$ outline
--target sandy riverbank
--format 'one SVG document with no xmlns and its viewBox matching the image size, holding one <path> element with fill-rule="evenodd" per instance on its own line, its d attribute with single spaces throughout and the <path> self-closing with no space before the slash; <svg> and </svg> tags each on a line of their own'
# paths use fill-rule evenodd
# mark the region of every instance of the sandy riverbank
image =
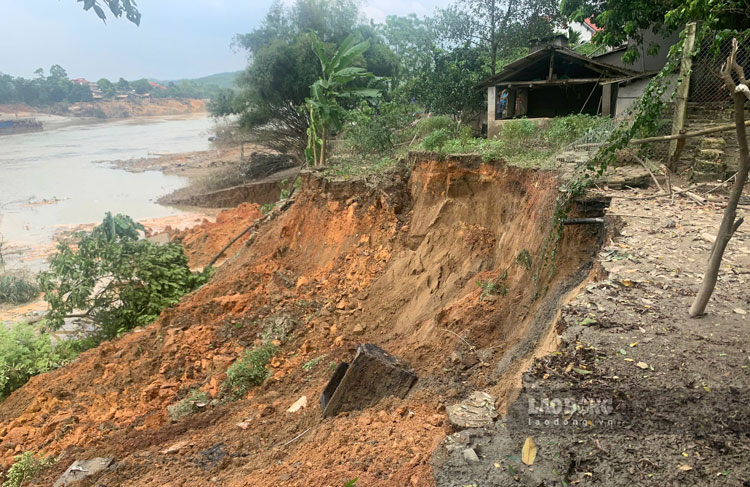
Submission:
<svg viewBox="0 0 750 487">
<path fill-rule="evenodd" d="M 102 122 L 108 120 L 148 117 L 181 116 L 205 116 L 207 112 L 205 100 L 193 99 L 178 100 L 174 99 L 157 99 L 148 101 L 142 100 L 135 101 L 107 100 L 74 103 L 68 106 L 56 106 L 41 108 L 32 107 L 22 104 L 0 104 L 0 119 L 23 118 L 34 118 L 43 123 L 45 130 L 52 130 L 67 126 Z"/>
</svg>

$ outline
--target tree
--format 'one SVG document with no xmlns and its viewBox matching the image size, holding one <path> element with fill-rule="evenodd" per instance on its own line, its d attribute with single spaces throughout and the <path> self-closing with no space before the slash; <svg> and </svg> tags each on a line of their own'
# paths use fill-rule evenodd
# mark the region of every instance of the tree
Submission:
<svg viewBox="0 0 750 487">
<path fill-rule="evenodd" d="M 618 47 L 632 40 L 622 58 L 627 62 L 634 62 L 640 55 L 638 47 L 643 44 L 643 33 L 649 30 L 657 34 L 668 35 L 683 28 L 686 23 L 694 21 L 699 22 L 702 30 L 727 31 L 717 38 L 717 42 L 750 28 L 750 4 L 744 0 L 675 0 L 666 2 L 662 0 L 608 0 L 604 2 L 597 0 L 562 0 L 560 8 L 563 14 L 573 21 L 582 22 L 590 17 L 601 30 L 592 37 L 595 44 Z M 647 46 L 650 53 L 655 53 L 659 46 L 655 44 Z"/>
<path fill-rule="evenodd" d="M 149 93 L 152 89 L 152 87 L 147 79 L 140 79 L 134 81 L 130 83 L 130 88 L 134 90 L 139 94 L 144 94 Z"/>
<path fill-rule="evenodd" d="M 476 89 L 478 83 L 490 75 L 484 50 L 476 47 L 460 47 L 449 51 L 435 48 L 432 64 L 405 87 L 409 97 L 429 111 L 438 114 L 450 115 L 455 119 L 469 119 L 483 110 L 485 102 L 485 96 L 483 92 Z"/>
<path fill-rule="evenodd" d="M 311 56 L 312 44 L 310 32 L 314 32 L 325 45 L 326 52 L 330 54 L 351 33 L 356 32 L 372 46 L 359 61 L 360 66 L 382 77 L 392 77 L 398 68 L 398 61 L 373 27 L 358 24 L 359 12 L 356 2 L 351 0 L 297 0 L 288 8 L 279 0 L 272 6 L 262 25 L 249 33 L 236 36 L 234 40 L 235 47 L 246 50 L 250 64 L 237 81 L 238 89 L 232 104 L 214 103 L 215 108 L 231 108 L 231 112 L 211 112 L 215 116 L 238 114 L 240 127 L 256 141 L 281 152 L 291 153 L 302 159 L 306 148 L 309 110 L 304 109 L 305 99 L 310 95 L 310 87 L 320 75 L 317 57 Z"/>
<path fill-rule="evenodd" d="M 321 64 L 322 76 L 310 86 L 310 96 L 305 102 L 309 111 L 310 125 L 308 132 L 307 158 L 313 160 L 316 167 L 325 165 L 327 154 L 327 142 L 332 130 L 340 128 L 347 111 L 340 105 L 340 101 L 345 99 L 352 100 L 367 98 L 375 99 L 380 93 L 379 89 L 350 87 L 349 85 L 356 80 L 367 78 L 375 78 L 374 74 L 353 65 L 370 47 L 369 41 L 359 41 L 358 36 L 351 34 L 343 41 L 332 57 L 328 58 L 325 44 L 312 32 L 312 47 Z"/>
<path fill-rule="evenodd" d="M 56 63 L 55 65 L 51 66 L 49 72 L 51 78 L 58 80 L 68 80 L 68 75 L 66 70 Z"/>
<path fill-rule="evenodd" d="M 448 38 L 466 45 L 478 46 L 488 51 L 490 72 L 494 75 L 497 71 L 497 59 L 509 50 L 528 47 L 530 40 L 543 38 L 552 34 L 554 25 L 561 20 L 557 0 L 460 0 L 459 2 L 441 12 L 439 21 Z"/>
<path fill-rule="evenodd" d="M 197 274 L 191 272 L 181 246 L 176 243 L 158 245 L 146 240 L 139 240 L 139 232 L 144 228 L 126 216 L 107 213 L 101 224 L 91 232 L 80 233 L 74 245 L 59 243 L 57 253 L 50 260 L 49 270 L 39 274 L 40 287 L 50 308 L 46 318 L 50 327 L 57 329 L 63 325 L 66 318 L 76 317 L 92 320 L 104 338 L 112 338 L 125 331 L 148 324 L 157 318 L 162 309 L 177 302 L 182 296 L 208 280 L 208 272 Z"/>
<path fill-rule="evenodd" d="M 117 90 L 122 91 L 129 91 L 130 89 L 130 84 L 128 81 L 121 77 L 117 83 L 116 86 Z"/>
<path fill-rule="evenodd" d="M 689 313 L 691 318 L 702 315 L 714 290 L 724 252 L 729 241 L 745 219 L 737 217 L 737 208 L 750 168 L 750 151 L 748 145 L 744 114 L 746 99 L 750 99 L 750 83 L 745 77 L 744 69 L 736 61 L 738 46 L 737 39 L 734 39 L 731 53 L 721 71 L 721 76 L 729 92 L 733 95 L 734 107 L 734 118 L 739 148 L 739 163 L 733 186 L 714 245 L 711 252 L 701 288 L 691 306 Z M 738 78 L 736 83 L 734 77 Z"/>
<path fill-rule="evenodd" d="M 440 36 L 433 19 L 427 18 L 422 19 L 413 14 L 404 17 L 394 16 L 387 16 L 385 23 L 375 25 L 378 31 L 395 55 L 399 62 L 399 68 L 396 78 L 396 82 L 404 82 L 415 78 L 421 73 L 430 67 L 434 50 L 439 41 Z"/>
<path fill-rule="evenodd" d="M 84 4 L 83 8 L 87 11 L 93 9 L 98 18 L 106 23 L 107 16 L 102 5 L 106 6 L 114 17 L 118 18 L 125 14 L 126 19 L 136 25 L 140 25 L 141 15 L 136 5 L 135 0 L 76 0 L 80 3 Z"/>
<path fill-rule="evenodd" d="M 116 86 L 112 82 L 105 78 L 103 78 L 99 80 L 98 79 L 97 84 L 99 88 L 102 92 L 103 96 L 109 98 L 114 97 L 116 93 Z"/>
</svg>

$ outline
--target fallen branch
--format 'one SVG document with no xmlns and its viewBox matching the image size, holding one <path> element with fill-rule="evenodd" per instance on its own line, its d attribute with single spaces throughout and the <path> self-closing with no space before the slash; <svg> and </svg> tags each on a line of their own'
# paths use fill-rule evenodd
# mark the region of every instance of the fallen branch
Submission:
<svg viewBox="0 0 750 487">
<path fill-rule="evenodd" d="M 287 446 L 300 438 L 309 431 L 310 431 L 311 428 L 308 428 L 308 429 L 304 431 L 298 435 L 287 442 L 280 446 L 280 448 Z"/>
<path fill-rule="evenodd" d="M 684 196 L 701 205 L 703 205 L 706 203 L 706 199 L 690 191 L 682 189 L 676 186 L 672 186 L 675 190 L 675 194 L 679 194 Z"/>
<path fill-rule="evenodd" d="M 735 178 L 737 173 L 736 172 L 733 174 L 727 179 L 710 190 L 705 193 L 709 194 L 713 192 L 722 187 Z"/>
<path fill-rule="evenodd" d="M 442 328 L 440 329 L 454 335 L 458 338 L 471 350 L 475 350 L 477 348 L 472 345 L 466 340 L 462 337 L 456 333 L 448 329 Z"/>
<path fill-rule="evenodd" d="M 659 191 L 664 191 L 663 190 L 660 184 L 656 178 L 654 174 L 642 159 L 635 154 L 631 154 L 631 155 L 650 175 L 652 179 L 655 183 Z"/>
<path fill-rule="evenodd" d="M 293 197 L 297 187 L 294 185 L 300 173 L 302 168 L 300 170 L 292 181 L 292 190 L 287 198 L 277 210 L 276 208 L 263 217 L 257 219 L 249 226 L 245 229 L 220 250 L 209 263 L 206 267 L 212 267 L 221 256 L 236 242 L 243 236 L 259 226 L 266 221 L 271 220 L 290 207 L 295 201 Z"/>
</svg>

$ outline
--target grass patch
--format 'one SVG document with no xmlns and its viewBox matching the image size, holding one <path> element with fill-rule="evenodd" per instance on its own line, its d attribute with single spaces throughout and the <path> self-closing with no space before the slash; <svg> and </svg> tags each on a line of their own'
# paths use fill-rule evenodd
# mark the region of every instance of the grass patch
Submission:
<svg viewBox="0 0 750 487">
<path fill-rule="evenodd" d="M 56 460 L 52 457 L 46 458 L 44 456 L 27 451 L 21 455 L 14 456 L 15 463 L 11 466 L 6 475 L 7 479 L 2 485 L 4 487 L 19 487 L 26 482 L 32 480 L 36 477 L 45 469 L 50 466 L 55 464 Z"/>
<path fill-rule="evenodd" d="M 252 388 L 260 385 L 270 376 L 270 372 L 266 367 L 271 358 L 278 352 L 279 348 L 271 343 L 264 343 L 263 345 L 245 352 L 241 359 L 232 364 L 227 370 L 227 379 L 225 382 L 225 388 L 236 398 L 242 397 Z"/>
<path fill-rule="evenodd" d="M 319 364 L 326 356 L 326 354 L 325 354 L 315 358 L 314 358 L 310 360 L 302 365 L 302 369 L 306 371 L 310 371 L 311 370 Z"/>
<path fill-rule="evenodd" d="M 193 414 L 199 411 L 209 403 L 210 399 L 206 393 L 198 389 L 192 389 L 185 398 L 178 402 L 167 407 L 168 414 L 173 421 L 177 421 L 185 417 Z"/>
<path fill-rule="evenodd" d="M 599 130 L 611 122 L 609 118 L 584 115 L 572 115 L 553 119 L 545 130 L 532 120 L 526 119 L 513 120 L 505 123 L 500 134 L 494 139 L 473 138 L 465 126 L 452 130 L 453 137 L 447 137 L 451 132 L 445 127 L 438 128 L 422 140 L 420 144 L 421 149 L 448 154 L 458 154 L 479 153 L 486 162 L 501 160 L 513 166 L 549 169 L 554 168 L 554 155 L 566 146 L 587 134 Z"/>
<path fill-rule="evenodd" d="M 5 303 L 9 303 L 15 305 L 22 304 L 30 301 L 37 297 L 40 292 L 38 287 L 34 281 L 24 275 L 8 274 L 0 276 L 0 304 Z"/>
</svg>

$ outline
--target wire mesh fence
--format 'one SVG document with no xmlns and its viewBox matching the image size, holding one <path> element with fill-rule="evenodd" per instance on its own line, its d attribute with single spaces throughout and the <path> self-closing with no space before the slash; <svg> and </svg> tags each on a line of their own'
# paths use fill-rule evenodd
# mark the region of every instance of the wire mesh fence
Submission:
<svg viewBox="0 0 750 487">
<path fill-rule="evenodd" d="M 701 40 L 693 52 L 685 121 L 681 131 L 691 132 L 733 123 L 733 101 L 725 86 L 720 74 L 721 67 L 731 52 L 731 38 L 717 43 L 715 33 Z M 734 130 L 726 130 L 699 137 L 687 138 L 681 152 L 677 172 L 697 183 L 724 179 L 736 171 L 738 158 L 738 145 Z M 585 172 L 585 167 L 608 141 L 617 128 L 633 122 L 633 112 L 613 119 L 611 123 L 602 125 L 598 130 L 587 133 L 555 156 L 554 166 L 567 178 Z M 662 140 L 628 147 L 643 160 L 653 162 L 652 169 L 656 169 L 669 162 L 670 157 L 675 153 L 675 140 Z M 661 120 L 657 120 L 657 129 L 648 135 L 652 137 L 676 135 L 673 123 L 675 104 L 671 98 L 664 108 Z M 750 35 L 746 35 L 741 43 L 737 56 L 737 61 L 750 76 Z M 679 74 L 675 72 L 667 80 L 667 93 L 678 84 Z M 749 102 L 746 106 L 746 119 L 750 120 Z"/>
</svg>

